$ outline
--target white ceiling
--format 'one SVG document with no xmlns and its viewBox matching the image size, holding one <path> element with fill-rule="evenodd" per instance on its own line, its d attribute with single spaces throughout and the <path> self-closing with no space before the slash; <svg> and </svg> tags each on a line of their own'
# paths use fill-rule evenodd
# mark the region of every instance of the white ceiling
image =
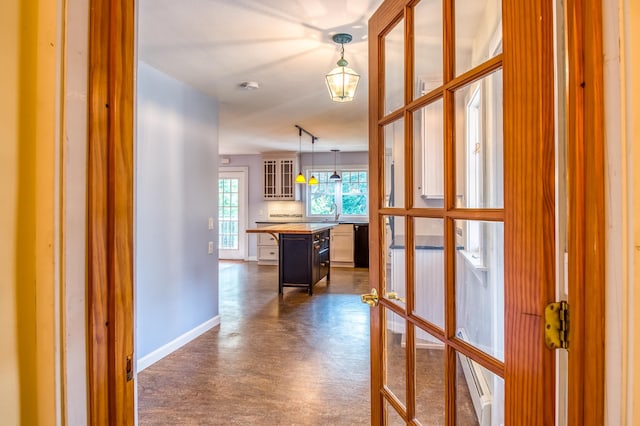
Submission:
<svg viewBox="0 0 640 426">
<path fill-rule="evenodd" d="M 367 20 L 382 1 L 378 0 L 272 0 L 264 1 L 242 0 L 140 0 L 139 7 L 138 55 L 140 59 L 158 69 L 218 99 L 220 108 L 219 154 L 251 154 L 270 151 L 297 151 L 299 143 L 297 130 L 293 125 L 298 124 L 319 138 L 315 146 L 316 153 L 336 148 L 345 151 L 366 151 L 368 147 L 367 128 Z M 324 80 L 325 74 L 334 67 L 339 57 L 339 47 L 330 38 L 338 31 L 353 34 L 353 41 L 345 46 L 345 58 L 361 77 L 355 100 L 347 103 L 331 102 Z M 239 83 L 253 80 L 260 84 L 260 89 L 249 91 L 240 88 Z M 303 151 L 311 151 L 310 138 L 302 135 Z"/>
</svg>

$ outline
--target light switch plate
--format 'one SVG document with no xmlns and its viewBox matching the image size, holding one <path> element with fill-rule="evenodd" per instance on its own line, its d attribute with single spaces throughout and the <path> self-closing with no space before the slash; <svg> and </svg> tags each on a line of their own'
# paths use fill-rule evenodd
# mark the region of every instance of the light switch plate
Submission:
<svg viewBox="0 0 640 426">
<path fill-rule="evenodd" d="M 214 250 L 214 245 L 213 241 L 210 241 L 208 244 L 208 254 L 213 254 Z"/>
<path fill-rule="evenodd" d="M 214 228 L 214 221 L 213 217 L 210 217 L 208 220 L 208 228 L 209 230 L 213 230 Z"/>
</svg>

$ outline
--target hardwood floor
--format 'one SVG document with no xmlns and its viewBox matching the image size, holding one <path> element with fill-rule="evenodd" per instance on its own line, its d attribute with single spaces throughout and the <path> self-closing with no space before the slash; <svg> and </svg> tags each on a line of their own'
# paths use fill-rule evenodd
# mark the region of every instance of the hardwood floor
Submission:
<svg viewBox="0 0 640 426">
<path fill-rule="evenodd" d="M 138 374 L 138 416 L 140 425 L 368 425 L 370 421 L 369 348 L 369 307 L 360 302 L 359 295 L 369 291 L 368 269 L 332 268 L 330 286 L 323 280 L 314 287 L 314 296 L 308 296 L 305 289 L 285 288 L 282 298 L 277 295 L 277 266 L 259 266 L 254 262 L 235 262 L 221 261 L 219 274 L 221 325 L 212 330 Z M 428 368 L 432 390 L 422 401 L 423 413 L 429 413 L 427 424 L 443 424 L 443 404 L 441 400 L 444 381 L 442 351 L 430 351 L 432 362 Z M 461 425 L 476 424 L 468 394 L 463 394 L 462 414 L 458 420 Z"/>
<path fill-rule="evenodd" d="M 368 291 L 368 269 L 333 268 L 329 287 L 322 281 L 315 286 L 313 296 L 309 297 L 304 289 L 286 288 L 281 299 L 277 293 L 277 266 L 259 266 L 254 262 L 221 262 L 219 275 L 221 325 L 138 374 L 138 415 L 140 425 L 217 425 L 352 424 L 363 425 L 369 423 L 369 308 L 359 301 L 359 294 Z"/>
</svg>

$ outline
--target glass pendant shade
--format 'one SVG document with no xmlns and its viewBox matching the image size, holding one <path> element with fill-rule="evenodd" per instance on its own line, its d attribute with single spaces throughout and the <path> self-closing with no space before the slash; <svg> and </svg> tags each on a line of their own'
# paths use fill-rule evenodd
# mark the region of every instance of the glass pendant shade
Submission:
<svg viewBox="0 0 640 426">
<path fill-rule="evenodd" d="M 305 177 L 302 172 L 301 173 L 300 171 L 295 180 L 296 183 L 302 184 L 306 183 L 306 181 Z"/>
<path fill-rule="evenodd" d="M 318 182 L 317 178 L 313 175 L 309 178 L 308 185 L 317 185 L 318 183 Z"/>
<path fill-rule="evenodd" d="M 332 100 L 338 102 L 347 102 L 353 100 L 360 76 L 352 69 L 345 66 L 338 66 L 328 73 L 326 77 L 326 83 Z"/>
</svg>

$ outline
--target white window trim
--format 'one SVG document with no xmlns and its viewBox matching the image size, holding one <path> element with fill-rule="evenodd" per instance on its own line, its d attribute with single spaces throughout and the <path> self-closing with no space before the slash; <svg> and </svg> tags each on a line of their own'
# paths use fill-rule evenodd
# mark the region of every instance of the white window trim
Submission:
<svg viewBox="0 0 640 426">
<path fill-rule="evenodd" d="M 368 165 L 346 165 L 339 165 L 335 169 L 333 165 L 314 165 L 313 170 L 315 172 L 327 172 L 332 173 L 336 170 L 341 177 L 344 171 L 352 172 L 359 171 L 363 171 L 367 172 L 367 185 L 370 185 L 370 175 Z M 342 215 L 342 200 L 341 185 L 339 185 L 335 192 L 336 199 L 336 203 L 338 207 L 339 219 L 343 221 L 346 219 L 350 221 L 368 221 L 369 199 L 369 193 L 366 194 L 367 206 L 367 215 Z M 311 214 L 310 209 L 310 202 L 309 189 L 307 184 L 305 184 L 304 195 L 304 203 L 305 215 L 307 218 L 318 219 L 332 219 L 335 217 L 333 213 L 328 215 L 323 215 Z M 309 164 L 308 166 L 303 167 L 303 173 L 308 182 L 312 169 Z M 336 182 L 341 183 L 341 181 Z"/>
</svg>

